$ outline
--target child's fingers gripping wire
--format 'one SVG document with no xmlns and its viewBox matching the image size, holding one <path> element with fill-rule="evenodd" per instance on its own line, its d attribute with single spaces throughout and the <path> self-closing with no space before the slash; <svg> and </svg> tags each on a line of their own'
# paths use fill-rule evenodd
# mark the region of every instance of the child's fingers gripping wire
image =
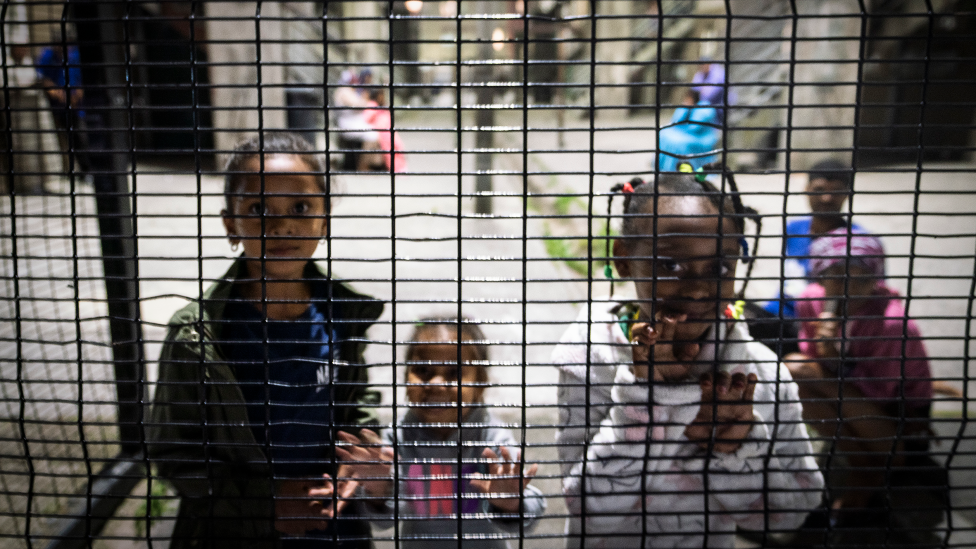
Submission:
<svg viewBox="0 0 976 549">
<path fill-rule="evenodd" d="M 344 445 L 336 447 L 336 454 L 342 467 L 346 468 L 347 474 L 361 484 L 367 494 L 375 496 L 386 496 L 392 493 L 392 465 L 394 454 L 393 449 L 388 445 L 374 432 L 368 429 L 361 429 L 360 437 L 341 431 L 336 434 Z"/>
<path fill-rule="evenodd" d="M 742 373 L 731 374 L 720 371 L 716 375 L 704 374 L 699 382 L 702 392 L 702 405 L 694 421 L 686 427 L 685 434 L 688 439 L 696 442 L 703 448 L 711 447 L 715 452 L 732 453 L 738 449 L 751 430 L 754 422 L 753 403 L 757 379 L 756 374 L 751 373 L 747 376 Z"/>
</svg>

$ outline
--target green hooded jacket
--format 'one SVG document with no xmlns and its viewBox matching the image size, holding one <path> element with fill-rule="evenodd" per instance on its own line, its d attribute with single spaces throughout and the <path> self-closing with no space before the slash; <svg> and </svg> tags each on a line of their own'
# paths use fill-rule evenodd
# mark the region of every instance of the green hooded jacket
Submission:
<svg viewBox="0 0 976 549">
<path fill-rule="evenodd" d="M 234 282 L 245 270 L 244 260 L 237 260 L 221 279 L 208 288 L 199 302 L 189 304 L 172 316 L 159 362 L 159 377 L 147 428 L 149 455 L 160 476 L 174 485 L 182 500 L 170 548 L 205 547 L 239 549 L 276 547 L 280 538 L 274 529 L 274 493 L 272 473 L 264 447 L 258 443 L 249 424 L 243 395 L 219 345 L 225 304 L 230 297 Z M 352 432 L 377 422 L 373 407 L 379 403 L 379 394 L 368 388 L 367 370 L 363 360 L 366 331 L 383 312 L 383 302 L 354 292 L 341 283 L 331 281 L 333 302 L 341 307 L 342 319 L 348 334 L 341 343 L 338 356 L 344 364 L 336 367 L 332 389 L 335 395 L 335 428 Z M 363 521 L 351 521 L 345 535 L 362 540 L 340 543 L 340 547 L 371 547 L 369 524 Z M 328 274 L 311 260 L 305 271 L 306 280 L 328 280 Z M 323 472 L 336 474 L 328 462 Z"/>
</svg>

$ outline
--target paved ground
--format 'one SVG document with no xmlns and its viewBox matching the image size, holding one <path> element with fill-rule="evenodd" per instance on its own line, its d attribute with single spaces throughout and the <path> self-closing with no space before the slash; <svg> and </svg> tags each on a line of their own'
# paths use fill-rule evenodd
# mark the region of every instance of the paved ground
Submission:
<svg viewBox="0 0 976 549">
<path fill-rule="evenodd" d="M 588 285 L 568 263 L 550 258 L 556 250 L 546 236 L 565 236 L 563 251 L 586 254 L 575 242 L 587 235 L 586 206 L 590 189 L 598 193 L 648 167 L 653 143 L 652 120 L 607 116 L 600 119 L 591 155 L 586 121 L 568 120 L 577 131 L 566 133 L 566 150 L 559 149 L 555 132 L 532 131 L 528 146 L 538 151 L 524 157 L 518 151 L 523 135 L 515 130 L 500 141 L 494 168 L 522 172 L 524 162 L 532 175 L 500 175 L 493 178 L 496 191 L 507 195 L 495 198 L 495 218 L 474 216 L 472 197 L 457 198 L 458 183 L 465 194 L 473 192 L 473 176 L 458 176 L 454 133 L 422 130 L 403 134 L 408 148 L 442 152 L 409 155 L 410 175 L 352 175 L 339 178 L 345 195 L 334 208 L 331 250 L 320 249 L 321 257 L 331 256 L 333 271 L 359 288 L 389 302 L 380 323 L 370 331 L 371 381 L 384 390 L 384 413 L 390 418 L 395 384 L 403 372 L 391 367 L 416 319 L 436 314 L 461 314 L 484 320 L 487 336 L 499 342 L 492 349 L 494 384 L 486 400 L 498 404 L 501 417 L 518 425 L 524 403 L 529 458 L 544 464 L 537 482 L 550 497 L 550 515 L 536 533 L 543 535 L 560 533 L 562 507 L 551 444 L 555 414 L 555 369 L 548 364 L 552 347 L 587 298 L 608 296 L 609 286 L 598 276 L 603 264 L 592 267 L 597 281 Z M 938 377 L 973 379 L 963 368 L 976 230 L 973 196 L 958 193 L 971 190 L 973 165 L 930 165 L 919 179 L 903 165 L 897 173 L 859 173 L 854 207 L 859 223 L 886 236 L 894 285 L 912 295 L 911 312 L 921 322 Z M 173 174 L 173 168 L 147 165 L 135 181 L 145 333 L 150 358 L 156 357 L 167 318 L 201 290 L 226 269 L 231 254 L 219 221 L 222 183 L 218 177 Z M 939 450 L 954 449 L 954 501 L 965 508 L 955 518 L 952 545 L 972 543 L 974 535 L 958 525 L 971 524 L 976 493 L 976 428 L 949 419 L 936 430 L 947 438 Z M 802 176 L 760 175 L 739 177 L 747 202 L 768 214 L 783 212 L 783 190 L 802 191 Z M 776 259 L 759 259 L 748 295 L 757 298 L 774 294 L 778 272 Z M 782 222 L 767 220 L 760 255 L 777 256 Z M 399 123 L 428 128 L 451 127 L 454 118 L 427 115 L 422 119 L 397 119 Z M 538 196 L 522 202 L 523 182 L 533 193 L 582 194 L 578 201 Z M 551 113 L 531 113 L 530 127 L 551 127 L 556 123 Z M 124 536 L 134 533 L 132 520 L 121 520 L 106 532 Z M 940 414 L 958 417 L 963 406 L 948 402 L 938 405 Z M 803 211 L 802 197 L 792 196 L 784 204 L 790 213 Z M 460 159 L 462 170 L 470 173 L 475 165 L 472 153 Z M 593 198 L 593 212 L 606 212 L 606 198 Z M 517 126 L 521 119 L 502 115 L 497 124 Z M 552 547 L 551 541 L 526 542 L 527 547 Z M 119 513 L 132 517 L 137 501 Z M 105 541 L 104 546 L 128 547 L 128 543 Z M 473 147 L 473 138 L 465 137 L 464 147 Z M 909 214 L 917 200 L 918 218 Z M 943 168 L 970 173 L 935 172 Z M 591 171 L 615 174 L 590 176 Z M 906 255 L 914 250 L 914 263 Z"/>
</svg>

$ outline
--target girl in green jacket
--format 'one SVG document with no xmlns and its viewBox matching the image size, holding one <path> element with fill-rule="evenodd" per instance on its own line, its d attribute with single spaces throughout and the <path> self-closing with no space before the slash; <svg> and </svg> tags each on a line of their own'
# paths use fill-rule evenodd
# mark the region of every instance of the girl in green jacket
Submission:
<svg viewBox="0 0 976 549">
<path fill-rule="evenodd" d="M 161 476 L 173 484 L 182 500 L 171 547 L 370 547 L 370 527 L 352 511 L 355 484 L 344 469 L 336 467 L 334 452 L 337 431 L 357 433 L 362 426 L 376 423 L 371 406 L 378 402 L 375 393 L 366 389 L 367 377 L 362 361 L 365 331 L 382 312 L 383 304 L 333 281 L 310 260 L 320 240 L 328 236 L 329 197 L 322 162 L 305 140 L 293 134 L 279 134 L 246 140 L 237 146 L 226 166 L 224 224 L 233 250 L 243 247 L 243 255 L 201 298 L 174 315 L 161 356 L 159 377 L 149 424 L 149 453 Z"/>
</svg>

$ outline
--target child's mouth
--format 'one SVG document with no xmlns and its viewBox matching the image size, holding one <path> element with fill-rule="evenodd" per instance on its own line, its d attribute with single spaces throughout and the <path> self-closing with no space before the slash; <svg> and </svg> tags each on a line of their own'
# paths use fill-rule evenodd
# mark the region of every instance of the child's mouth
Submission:
<svg viewBox="0 0 976 549">
<path fill-rule="evenodd" d="M 713 302 L 701 305 L 683 306 L 664 306 L 659 309 L 658 318 L 672 318 L 676 319 L 684 316 L 686 321 L 706 320 L 715 319 L 716 313 Z"/>
<path fill-rule="evenodd" d="M 271 247 L 266 247 L 265 252 L 266 256 L 281 257 L 289 257 L 297 255 L 298 248 L 294 246 L 269 246 Z"/>
</svg>

